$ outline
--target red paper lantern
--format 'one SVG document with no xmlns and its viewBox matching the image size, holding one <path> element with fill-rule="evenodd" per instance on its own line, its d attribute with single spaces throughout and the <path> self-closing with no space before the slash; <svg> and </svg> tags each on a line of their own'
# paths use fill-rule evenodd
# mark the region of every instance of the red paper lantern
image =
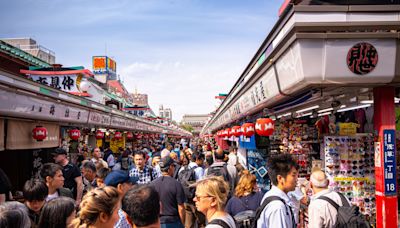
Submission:
<svg viewBox="0 0 400 228">
<path fill-rule="evenodd" d="M 261 119 L 257 119 L 256 122 L 255 129 L 258 135 L 263 136 L 269 136 L 273 134 L 274 130 L 274 122 L 272 119 L 268 118 L 259 118 Z"/>
<path fill-rule="evenodd" d="M 226 131 L 227 132 L 226 135 L 229 139 L 232 135 L 231 128 L 227 128 Z"/>
<path fill-rule="evenodd" d="M 242 136 L 241 127 L 242 126 L 233 126 L 231 130 L 232 134 L 236 137 L 239 137 L 241 134 Z"/>
<path fill-rule="evenodd" d="M 96 139 L 102 139 L 104 136 L 104 132 L 103 132 L 99 130 L 97 130 L 95 135 Z"/>
<path fill-rule="evenodd" d="M 132 132 L 128 132 L 126 135 L 126 138 L 129 139 L 133 139 L 133 133 Z"/>
<path fill-rule="evenodd" d="M 69 131 L 69 137 L 73 140 L 78 140 L 80 138 L 81 134 L 80 130 L 76 129 L 73 129 Z"/>
<path fill-rule="evenodd" d="M 122 133 L 117 131 L 116 133 L 115 131 L 114 138 L 118 140 L 122 139 Z"/>
<path fill-rule="evenodd" d="M 42 141 L 47 137 L 48 133 L 47 129 L 46 128 L 41 126 L 39 126 L 35 127 L 32 131 L 32 136 L 35 140 L 40 141 Z"/>
<path fill-rule="evenodd" d="M 252 137 L 250 136 L 254 135 L 255 131 L 255 124 L 253 123 L 247 123 L 243 124 L 241 128 L 242 128 L 242 134 L 247 137 Z"/>
</svg>

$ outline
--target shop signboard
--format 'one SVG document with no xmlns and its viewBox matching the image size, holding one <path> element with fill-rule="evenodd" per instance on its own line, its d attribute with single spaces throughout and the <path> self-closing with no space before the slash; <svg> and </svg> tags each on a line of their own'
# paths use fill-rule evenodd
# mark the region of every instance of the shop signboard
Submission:
<svg viewBox="0 0 400 228">
<path fill-rule="evenodd" d="M 395 134 L 395 130 L 393 129 L 387 129 L 383 131 L 384 138 L 382 139 L 384 140 L 383 145 L 383 153 L 384 157 L 383 158 L 384 172 L 385 194 L 386 196 L 391 195 L 396 195 L 397 193 L 396 180 L 396 160 L 395 153 L 396 155 L 395 140 L 396 142 Z"/>
<path fill-rule="evenodd" d="M 37 98 L 33 96 L 22 94 L 15 93 L 10 91 L 2 90 L 4 91 L 0 91 L 0 113 L 15 116 L 32 119 L 37 119 L 59 121 L 82 123 L 87 123 L 89 114 L 89 111 L 72 106 L 57 102 L 53 102 L 46 100 Z"/>
<path fill-rule="evenodd" d="M 77 93 L 82 93 L 80 86 L 81 83 L 83 78 L 83 74 L 78 73 L 78 74 L 53 75 L 30 75 L 31 79 L 36 82 L 40 83 L 40 84 L 48 86 L 67 92 L 74 94 Z"/>
<path fill-rule="evenodd" d="M 357 127 L 359 127 L 359 124 L 353 123 L 339 123 L 339 135 L 344 136 L 352 136 L 356 134 L 357 132 Z"/>
<path fill-rule="evenodd" d="M 115 76 L 116 74 L 116 63 L 114 60 L 107 56 L 93 56 L 92 61 L 93 59 L 93 73 L 96 75 L 106 75 Z"/>
<path fill-rule="evenodd" d="M 88 124 L 94 124 L 104 126 L 109 126 L 111 122 L 111 118 L 110 115 L 98 113 L 99 112 L 90 111 L 89 116 Z"/>
<path fill-rule="evenodd" d="M 125 119 L 114 116 L 112 116 L 111 121 L 111 127 L 120 128 L 126 128 L 126 123 L 125 125 L 126 120 Z"/>
</svg>

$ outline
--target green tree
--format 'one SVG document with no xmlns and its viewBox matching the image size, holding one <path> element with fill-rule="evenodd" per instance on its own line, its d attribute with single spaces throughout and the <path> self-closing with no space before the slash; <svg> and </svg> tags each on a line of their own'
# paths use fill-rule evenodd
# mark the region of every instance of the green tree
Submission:
<svg viewBox="0 0 400 228">
<path fill-rule="evenodd" d="M 192 126 L 188 124 L 181 124 L 180 127 L 192 133 L 193 133 L 194 130 Z"/>
</svg>

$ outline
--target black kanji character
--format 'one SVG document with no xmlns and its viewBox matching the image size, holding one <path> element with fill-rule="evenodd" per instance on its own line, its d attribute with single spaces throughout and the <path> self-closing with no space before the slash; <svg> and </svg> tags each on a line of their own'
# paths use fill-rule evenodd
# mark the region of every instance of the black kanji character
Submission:
<svg viewBox="0 0 400 228">
<path fill-rule="evenodd" d="M 59 77 L 55 76 L 57 77 L 51 77 L 51 82 L 50 86 L 57 89 L 61 89 L 61 86 L 59 84 Z"/>
<path fill-rule="evenodd" d="M 55 107 L 53 104 L 50 108 L 50 114 L 53 115 L 55 114 Z"/>
<path fill-rule="evenodd" d="M 65 91 L 67 87 L 69 89 L 67 90 L 71 90 L 71 86 L 75 85 L 74 84 L 74 80 L 69 76 L 65 76 L 62 82 L 62 84 Z"/>
<path fill-rule="evenodd" d="M 39 77 L 39 79 L 35 81 L 41 84 L 48 85 L 47 78 L 45 77 Z"/>
</svg>

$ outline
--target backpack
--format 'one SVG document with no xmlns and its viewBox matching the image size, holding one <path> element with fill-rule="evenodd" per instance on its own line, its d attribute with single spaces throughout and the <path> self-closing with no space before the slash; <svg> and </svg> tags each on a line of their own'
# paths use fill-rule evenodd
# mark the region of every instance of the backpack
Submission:
<svg viewBox="0 0 400 228">
<path fill-rule="evenodd" d="M 339 195 L 341 199 L 342 203 L 343 206 L 339 206 L 336 202 L 329 198 L 325 196 L 321 196 L 317 198 L 326 201 L 334 207 L 337 211 L 337 220 L 334 226 L 336 228 L 371 228 L 370 224 L 366 221 L 365 217 L 359 211 L 359 210 L 358 206 L 350 205 L 347 200 L 341 193 L 337 192 Z"/>
<path fill-rule="evenodd" d="M 224 228 L 231 228 L 224 220 L 220 219 L 215 219 L 213 220 L 209 223 L 207 224 L 213 224 L 218 225 Z"/>
<path fill-rule="evenodd" d="M 256 214 L 256 212 L 252 210 L 246 210 L 238 213 L 234 216 L 234 218 L 236 222 L 236 227 L 239 228 L 251 228 L 255 218 Z"/>
<path fill-rule="evenodd" d="M 195 172 L 195 168 L 197 168 L 198 167 L 190 168 L 186 167 L 185 169 L 181 171 L 178 175 L 178 180 L 181 184 L 183 188 L 185 195 L 188 200 L 193 200 L 195 193 L 196 188 L 193 186 L 191 185 L 196 182 Z"/>
<path fill-rule="evenodd" d="M 224 166 L 211 166 L 209 167 L 207 172 L 207 176 L 222 176 L 226 182 L 227 181 L 230 185 L 231 183 L 231 178 L 228 171 L 227 166 L 227 164 L 222 165 Z"/>
<path fill-rule="evenodd" d="M 257 228 L 257 221 L 260 217 L 262 212 L 269 203 L 273 201 L 278 200 L 282 202 L 285 206 L 286 208 L 286 204 L 285 201 L 281 198 L 277 196 L 270 196 L 266 198 L 260 206 L 261 207 L 258 207 L 255 213 L 254 219 L 251 227 L 253 228 Z M 290 209 L 288 213 L 290 213 L 292 221 L 292 222 L 294 225 L 295 228 L 295 221 L 293 213 L 291 209 Z"/>
</svg>

